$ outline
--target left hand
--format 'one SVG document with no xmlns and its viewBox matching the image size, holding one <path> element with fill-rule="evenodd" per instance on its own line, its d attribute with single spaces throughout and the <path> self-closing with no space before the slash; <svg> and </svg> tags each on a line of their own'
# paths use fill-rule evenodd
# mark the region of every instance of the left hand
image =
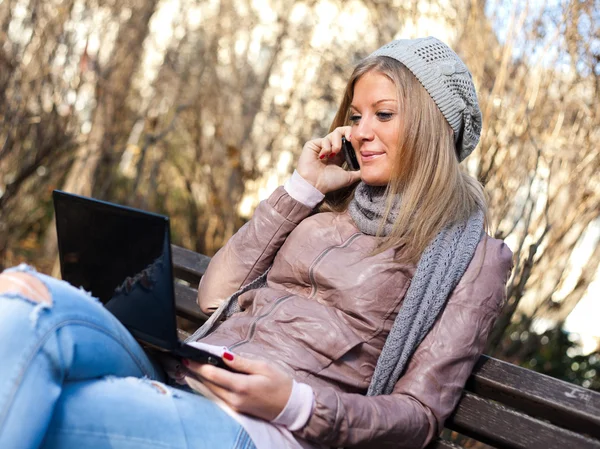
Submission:
<svg viewBox="0 0 600 449">
<path fill-rule="evenodd" d="M 231 360 L 224 359 L 225 363 L 240 373 L 235 373 L 207 364 L 199 364 L 189 360 L 185 360 L 186 367 L 196 374 L 210 391 L 236 411 L 270 421 L 279 415 L 286 405 L 291 394 L 293 382 L 292 378 L 278 367 L 263 361 L 257 361 L 234 355 Z"/>
</svg>

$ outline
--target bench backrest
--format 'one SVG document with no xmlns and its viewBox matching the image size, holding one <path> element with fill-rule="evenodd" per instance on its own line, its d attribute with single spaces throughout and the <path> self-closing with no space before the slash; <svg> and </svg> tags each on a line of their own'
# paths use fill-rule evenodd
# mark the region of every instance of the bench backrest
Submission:
<svg viewBox="0 0 600 449">
<path fill-rule="evenodd" d="M 454 412 L 446 422 L 446 428 L 496 448 L 525 449 L 600 449 L 600 393 L 596 392 L 483 355 L 478 362 L 467 383 L 464 394 Z M 197 286 L 210 261 L 210 257 L 172 245 L 176 282 L 177 314 L 199 325 L 207 318 L 196 304 Z M 456 449 L 461 447 L 443 439 L 437 439 L 427 449 Z"/>
</svg>

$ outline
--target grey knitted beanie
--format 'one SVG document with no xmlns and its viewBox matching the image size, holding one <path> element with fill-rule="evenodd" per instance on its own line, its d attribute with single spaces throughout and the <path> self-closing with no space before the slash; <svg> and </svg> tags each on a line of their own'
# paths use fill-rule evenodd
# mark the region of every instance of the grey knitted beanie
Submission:
<svg viewBox="0 0 600 449">
<path fill-rule="evenodd" d="M 427 37 L 411 40 L 405 39 L 392 41 L 372 53 L 369 57 L 382 56 L 390 57 L 400 62 L 409 69 L 426 89 L 454 131 L 455 143 L 459 162 L 463 160 L 471 153 L 478 143 L 481 131 L 482 117 L 471 75 L 467 68 L 457 54 L 441 41 L 433 37 Z"/>
</svg>

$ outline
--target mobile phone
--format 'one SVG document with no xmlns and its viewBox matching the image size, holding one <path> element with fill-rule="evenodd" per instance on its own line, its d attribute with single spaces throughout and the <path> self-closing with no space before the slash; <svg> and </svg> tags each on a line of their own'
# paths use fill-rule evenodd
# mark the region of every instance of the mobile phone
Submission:
<svg viewBox="0 0 600 449">
<path fill-rule="evenodd" d="M 350 142 L 346 140 L 346 138 L 342 136 L 342 150 L 344 154 L 345 159 L 350 170 L 355 171 L 361 169 L 357 159 L 355 151 Z"/>
<path fill-rule="evenodd" d="M 223 361 L 222 356 L 209 350 L 200 342 L 192 342 L 190 343 L 182 343 L 179 347 L 172 351 L 176 355 L 182 358 L 185 358 L 201 364 L 209 364 L 229 371 L 236 372 Z"/>
<path fill-rule="evenodd" d="M 233 370 L 227 365 L 225 363 L 222 358 L 218 356 L 202 350 L 193 347 L 189 345 L 183 344 L 178 350 L 174 352 L 177 356 L 191 360 L 198 363 L 204 364 L 208 364 L 231 371 Z"/>
</svg>

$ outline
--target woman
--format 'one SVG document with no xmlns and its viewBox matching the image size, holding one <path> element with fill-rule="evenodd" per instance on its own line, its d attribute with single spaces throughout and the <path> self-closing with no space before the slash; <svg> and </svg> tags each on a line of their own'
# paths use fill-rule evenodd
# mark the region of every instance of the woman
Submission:
<svg viewBox="0 0 600 449">
<path fill-rule="evenodd" d="M 459 163 L 477 146 L 481 117 L 470 73 L 455 53 L 435 38 L 393 41 L 359 63 L 351 78 L 328 136 L 305 144 L 293 177 L 259 205 L 252 219 L 215 255 L 199 287 L 199 305 L 213 317 L 191 337 L 202 347 L 216 349 L 237 373 L 186 361 L 186 370 L 173 367 L 172 376 L 216 400 L 212 400 L 161 384 L 161 372 L 107 311 L 69 286 L 23 268 L 0 275 L 0 310 L 3 370 L 0 379 L 0 447 L 174 447 L 215 448 L 424 447 L 439 433 L 457 401 L 505 299 L 505 284 L 511 268 L 511 252 L 504 244 L 485 235 L 486 205 L 480 185 L 459 169 Z M 342 170 L 342 136 L 353 143 L 361 171 Z M 314 210 L 324 200 L 320 213 Z"/>
</svg>

